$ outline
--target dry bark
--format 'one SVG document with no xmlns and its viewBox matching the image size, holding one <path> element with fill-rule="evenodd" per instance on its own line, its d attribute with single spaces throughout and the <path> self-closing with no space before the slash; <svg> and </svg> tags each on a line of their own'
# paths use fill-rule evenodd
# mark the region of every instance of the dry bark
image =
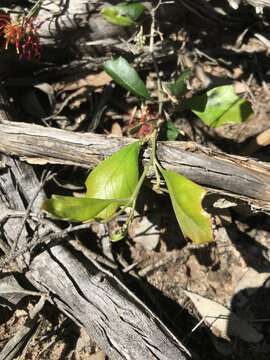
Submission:
<svg viewBox="0 0 270 360">
<path fill-rule="evenodd" d="M 38 20 L 41 25 L 39 28 L 39 34 L 43 44 L 56 44 L 62 46 L 67 44 L 78 45 L 82 42 L 95 41 L 100 39 L 117 38 L 124 35 L 127 32 L 125 28 L 113 25 L 105 21 L 100 14 L 100 11 L 103 6 L 110 3 L 115 3 L 115 1 L 102 1 L 94 0 L 90 1 L 86 0 L 68 0 L 70 1 L 62 0 L 44 0 L 38 15 Z"/>
<path fill-rule="evenodd" d="M 234 156 L 214 151 L 191 142 L 159 142 L 157 150 L 157 155 L 164 167 L 180 173 L 201 184 L 222 194 L 226 194 L 247 201 L 253 208 L 266 211 L 270 211 L 270 168 L 269 164 L 238 156 Z M 88 168 L 93 168 L 102 160 L 133 140 L 122 138 L 110 137 L 89 133 L 76 133 L 68 131 L 23 123 L 13 123 L 4 121 L 0 125 L 1 136 L 0 141 L 0 150 L 4 153 L 17 156 L 31 163 L 41 164 L 48 163 L 55 163 L 67 165 L 76 165 Z M 146 162 L 149 158 L 149 150 L 144 152 L 143 157 Z"/>
<path fill-rule="evenodd" d="M 87 53 L 88 42 L 93 42 L 97 41 L 97 43 L 103 46 L 106 39 L 106 45 L 110 44 L 110 40 L 113 45 L 120 44 L 122 39 L 129 36 L 135 30 L 119 26 L 113 25 L 104 20 L 99 11 L 104 7 L 114 5 L 120 1 L 116 0 L 109 0 L 105 1 L 95 0 L 87 1 L 89 0 L 43 0 L 41 8 L 38 14 L 38 32 L 43 45 L 56 45 L 62 47 L 67 45 L 78 46 L 83 52 Z M 195 2 L 192 0 L 179 0 L 169 4 L 165 3 L 159 7 L 156 13 L 157 20 L 161 23 L 169 23 L 180 24 L 186 11 L 190 12 L 203 19 L 207 22 L 218 24 L 226 24 L 232 26 L 239 26 L 239 21 L 230 18 L 222 15 L 216 10 L 212 4 L 208 4 L 205 0 L 198 0 Z M 146 8 L 150 10 L 159 1 L 142 1 Z M 125 43 L 122 50 L 126 51 L 126 45 Z M 98 40 L 103 40 L 99 43 Z M 96 45 L 93 43 L 90 46 Z"/>
<path fill-rule="evenodd" d="M 17 259 L 19 265 L 30 282 L 43 293 L 47 293 L 52 302 L 63 312 L 78 324 L 84 327 L 92 339 L 113 359 L 160 359 L 185 360 L 190 359 L 190 355 L 184 347 L 150 310 L 111 273 L 103 268 L 97 263 L 88 259 L 81 253 L 75 250 L 70 244 L 54 245 L 47 243 L 47 247 L 25 254 Z M 0 208 L 2 214 L 6 209 L 25 210 L 39 187 L 39 182 L 31 166 L 2 155 L 2 166 L 0 178 Z M 20 232 L 23 219 L 8 219 L 2 227 L 1 236 L 11 248 L 14 244 L 14 240 Z M 37 228 L 30 217 L 18 243 L 18 249 L 22 249 Z M 41 190 L 33 206 L 32 211 L 38 210 L 44 194 Z M 47 224 L 40 230 L 40 236 L 51 229 L 60 230 L 53 224 Z"/>
<path fill-rule="evenodd" d="M 84 327 L 92 339 L 113 359 L 158 359 L 163 360 L 168 359 L 187 360 L 191 358 L 190 354 L 181 343 L 166 327 L 133 293 L 110 272 L 104 269 L 96 262 L 87 258 L 80 252 L 73 248 L 71 244 L 63 245 L 50 245 L 50 238 L 44 243 L 42 249 L 38 245 L 27 251 L 29 242 L 36 234 L 40 237 L 53 231 L 62 231 L 53 224 L 48 222 L 39 226 L 28 215 L 24 218 L 10 218 L 5 216 L 0 224 L 1 228 L 0 247 L 9 256 L 8 246 L 14 250 L 14 243 L 17 243 L 17 254 L 24 254 L 16 258 L 18 266 L 32 284 L 43 293 L 47 294 L 50 299 L 58 308 L 79 325 Z M 2 215 L 14 211 L 23 211 L 27 214 L 29 210 L 38 212 L 46 194 L 40 190 L 40 184 L 32 167 L 25 163 L 0 154 L 0 211 Z M 7 121 L 9 115 L 3 93 L 0 93 L 0 113 L 3 126 L 16 125 Z M 5 134 L 0 129 L 1 139 L 5 138 Z M 38 142 L 38 136 L 34 137 Z"/>
</svg>

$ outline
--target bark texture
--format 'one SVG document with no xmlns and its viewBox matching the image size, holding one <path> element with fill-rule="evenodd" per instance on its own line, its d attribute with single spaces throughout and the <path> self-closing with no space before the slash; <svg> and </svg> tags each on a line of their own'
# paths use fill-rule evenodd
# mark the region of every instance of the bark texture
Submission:
<svg viewBox="0 0 270 360">
<path fill-rule="evenodd" d="M 166 359 L 185 360 L 190 359 L 190 355 L 184 347 L 150 310 L 111 273 L 101 267 L 98 263 L 90 261 L 80 252 L 75 250 L 70 244 L 60 245 L 47 243 L 47 247 L 38 248 L 26 253 L 18 258 L 18 263 L 31 283 L 43 293 L 47 293 L 52 302 L 69 317 L 85 328 L 92 339 L 113 359 L 119 360 L 126 359 L 133 360 L 148 359 Z M 8 157 L 2 156 L 0 179 L 0 203 L 1 215 L 7 210 L 24 211 L 35 195 L 39 186 L 39 182 L 31 166 Z M 1 240 L 12 247 L 17 236 L 21 232 L 18 249 L 22 249 L 33 236 L 33 231 L 39 231 L 40 236 L 45 233 L 60 231 L 54 224 L 49 224 L 39 227 L 29 218 L 27 222 L 28 226 L 22 231 L 23 219 L 13 218 L 6 221 L 1 232 Z M 38 211 L 45 194 L 41 191 L 33 205 L 32 211 Z"/>
<path fill-rule="evenodd" d="M 208 149 L 191 142 L 158 142 L 157 155 L 163 167 L 176 171 L 209 188 L 246 201 L 256 209 L 270 211 L 270 168 L 269 164 L 238 156 L 234 156 Z M 23 123 L 14 123 L 3 121 L 0 125 L 0 131 L 2 135 L 0 139 L 0 151 L 11 155 L 15 155 L 24 160 L 35 164 L 55 163 L 69 165 L 76 165 L 88 168 L 93 168 L 102 160 L 133 140 L 122 138 L 110 137 L 89 133 L 78 133 Z M 149 150 L 143 153 L 144 162 L 149 160 Z"/>
</svg>

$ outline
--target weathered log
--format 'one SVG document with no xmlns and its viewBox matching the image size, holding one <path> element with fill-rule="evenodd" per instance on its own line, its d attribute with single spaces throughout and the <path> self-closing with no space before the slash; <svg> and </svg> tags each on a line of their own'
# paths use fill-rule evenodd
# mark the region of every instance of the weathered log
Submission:
<svg viewBox="0 0 270 360">
<path fill-rule="evenodd" d="M 56 44 L 60 45 L 71 44 L 73 45 L 78 44 L 82 41 L 86 42 L 86 41 L 111 38 L 122 36 L 127 32 L 125 28 L 113 25 L 104 20 L 100 14 L 100 11 L 104 6 L 115 3 L 115 1 L 105 1 L 91 0 L 93 1 L 83 0 L 78 1 L 76 0 L 57 0 L 53 1 L 49 0 L 44 0 L 38 15 L 39 29 L 39 34 L 43 44 Z"/>
<path fill-rule="evenodd" d="M 214 151 L 191 142 L 159 142 L 157 149 L 157 155 L 163 167 L 176 171 L 205 186 L 221 193 L 227 192 L 230 196 L 243 199 L 255 208 L 270 211 L 270 165 L 265 163 L 243 157 L 230 155 Z M 55 163 L 69 165 L 76 165 L 88 168 L 93 168 L 102 160 L 133 140 L 131 139 L 111 137 L 89 133 L 78 133 L 23 123 L 14 123 L 3 121 L 0 125 L 0 151 L 4 153 L 17 156 L 31 163 Z M 149 151 L 145 151 L 143 157 L 146 162 L 149 158 Z"/>
<path fill-rule="evenodd" d="M 79 46 L 83 52 L 83 47 L 87 42 L 112 39 L 120 44 L 120 37 L 124 38 L 129 35 L 135 30 L 115 25 L 109 23 L 101 16 L 100 12 L 103 7 L 114 5 L 120 1 L 114 0 L 107 0 L 103 1 L 97 0 L 67 0 L 43 0 L 42 5 L 38 13 L 37 22 L 39 35 L 43 45 L 54 45 L 63 46 L 70 44 L 73 46 Z M 168 23 L 181 24 L 187 11 L 190 12 L 196 16 L 208 22 L 223 26 L 225 24 L 232 26 L 239 26 L 239 21 L 222 15 L 211 5 L 202 0 L 192 1 L 194 0 L 180 0 L 170 3 L 165 3 L 159 7 L 156 13 L 157 20 L 162 23 L 164 22 Z M 159 2 L 156 1 L 141 1 L 145 6 L 149 10 Z"/>
<path fill-rule="evenodd" d="M 38 289 L 44 293 L 48 293 L 51 300 L 58 308 L 79 325 L 84 327 L 92 339 L 113 359 L 132 359 L 136 360 L 147 359 L 164 359 L 186 360 L 191 358 L 186 349 L 149 309 L 112 274 L 74 249 L 71 245 L 55 245 L 46 247 L 35 256 L 36 252 L 26 253 L 18 259 L 19 265 L 24 267 L 24 272 L 29 281 Z M 0 177 L 0 208 L 2 213 L 7 208 L 15 210 L 25 210 L 39 187 L 39 182 L 31 166 L 27 164 L 2 156 L 2 167 Z M 22 219 L 8 219 L 1 230 L 1 237 L 12 247 L 22 224 Z M 24 247 L 31 234 L 31 218 L 20 237 L 18 245 L 19 250 Z M 38 210 L 44 194 L 41 190 L 33 206 L 33 211 Z M 59 231 L 52 223 L 42 230 L 46 232 L 52 227 Z"/>
</svg>

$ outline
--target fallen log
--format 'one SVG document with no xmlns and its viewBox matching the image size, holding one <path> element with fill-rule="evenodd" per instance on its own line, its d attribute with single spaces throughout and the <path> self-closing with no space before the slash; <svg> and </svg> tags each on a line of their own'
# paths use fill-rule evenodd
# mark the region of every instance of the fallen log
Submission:
<svg viewBox="0 0 270 360">
<path fill-rule="evenodd" d="M 29 281 L 40 291 L 48 295 L 48 299 L 77 324 L 84 327 L 89 335 L 104 351 L 111 359 L 120 360 L 127 359 L 131 360 L 152 359 L 167 360 L 165 359 L 186 360 L 191 358 L 189 353 L 181 343 L 150 310 L 122 283 L 110 272 L 104 269 L 96 262 L 87 258 L 70 244 L 57 245 L 47 242 L 37 251 L 25 252 L 23 256 L 18 256 L 17 263 Z M 35 196 L 40 185 L 32 166 L 2 155 L 0 182 L 0 205 L 1 213 L 8 209 L 24 211 L 30 203 Z M 33 237 L 37 228 L 29 217 L 22 233 L 21 228 L 24 219 L 8 219 L 1 227 L 1 238 L 12 248 L 19 233 L 21 232 L 18 250 L 23 249 L 28 239 Z M 39 210 L 41 202 L 45 195 L 41 190 L 32 206 L 32 211 Z M 53 223 L 42 228 L 41 234 L 53 228 L 60 231 Z"/>
<path fill-rule="evenodd" d="M 118 46 L 123 41 L 119 38 L 127 38 L 134 31 L 121 26 L 114 25 L 108 22 L 101 16 L 100 12 L 102 8 L 116 4 L 120 1 L 114 0 L 101 1 L 99 0 L 68 0 L 43 0 L 37 18 L 38 33 L 41 40 L 42 45 L 57 46 L 63 47 L 68 45 L 77 46 L 86 55 L 91 46 L 99 45 L 104 46 Z M 187 12 L 192 14 L 208 23 L 218 26 L 223 26 L 240 27 L 241 23 L 238 18 L 235 19 L 224 15 L 217 11 L 213 5 L 207 3 L 203 0 L 198 0 L 195 2 L 192 0 L 179 0 L 169 3 L 165 3 L 160 6 L 156 12 L 156 18 L 162 25 L 167 23 L 181 24 Z M 146 1 L 141 1 L 149 11 L 158 2 Z M 18 5 L 14 14 L 21 8 L 22 13 L 25 8 Z M 122 50 L 126 52 L 126 45 L 123 44 Z M 244 23 L 246 19 L 241 19 Z M 10 9 L 11 14 L 14 11 Z"/>
<path fill-rule="evenodd" d="M 176 142 L 159 142 L 157 148 L 157 155 L 163 167 L 180 173 L 197 182 L 223 195 L 226 194 L 237 199 L 241 199 L 247 202 L 255 209 L 270 212 L 270 164 L 243 157 L 231 155 L 209 149 L 191 142 Z M 78 133 L 23 123 L 14 123 L 3 120 L 0 124 L 0 152 L 11 155 L 15 155 L 29 163 L 42 164 L 46 163 L 81 166 L 87 168 L 93 168 L 102 160 L 133 140 L 125 138 L 119 138 L 89 133 Z M 143 153 L 143 160 L 147 161 L 150 155 L 148 150 Z"/>
</svg>

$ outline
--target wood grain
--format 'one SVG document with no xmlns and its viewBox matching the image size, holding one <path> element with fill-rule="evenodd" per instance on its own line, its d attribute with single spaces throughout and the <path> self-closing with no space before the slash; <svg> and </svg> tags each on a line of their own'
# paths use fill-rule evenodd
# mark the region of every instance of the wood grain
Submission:
<svg viewBox="0 0 270 360">
<path fill-rule="evenodd" d="M 256 209 L 270 211 L 270 165 L 248 158 L 230 155 L 214 151 L 191 142 L 159 142 L 157 148 L 157 154 L 163 167 L 180 173 L 201 184 L 222 194 L 226 193 L 233 197 L 245 200 Z M 3 121 L 0 125 L 0 151 L 6 154 L 15 155 L 22 159 L 31 163 L 41 164 L 50 163 L 81 166 L 87 168 L 93 168 L 102 160 L 132 141 L 132 139 L 111 137 L 89 133 L 78 133 L 36 125 Z M 151 152 L 147 149 L 142 155 L 143 161 L 148 161 Z"/>
<path fill-rule="evenodd" d="M 47 242 L 42 248 L 32 250 L 17 258 L 17 262 L 22 272 L 33 285 L 43 293 L 48 294 L 48 299 L 77 324 L 84 327 L 89 335 L 106 353 L 113 360 L 169 359 L 186 360 L 191 358 L 189 353 L 181 343 L 148 307 L 141 301 L 113 274 L 85 256 L 68 243 L 71 238 L 67 237 L 66 242 L 61 244 L 51 244 Z M 0 208 L 2 212 L 8 209 L 24 211 L 35 195 L 40 185 L 32 166 L 2 155 L 2 160 L 5 165 L 0 174 Z M 1 239 L 12 247 L 14 239 L 20 230 L 22 223 L 22 219 L 8 219 L 1 227 Z M 29 218 L 27 227 L 25 227 L 18 245 L 19 250 L 23 248 L 37 227 Z M 46 195 L 41 190 L 33 206 L 33 211 L 39 211 L 41 202 Z M 41 231 L 54 233 L 61 230 L 52 223 L 47 223 Z"/>
</svg>

